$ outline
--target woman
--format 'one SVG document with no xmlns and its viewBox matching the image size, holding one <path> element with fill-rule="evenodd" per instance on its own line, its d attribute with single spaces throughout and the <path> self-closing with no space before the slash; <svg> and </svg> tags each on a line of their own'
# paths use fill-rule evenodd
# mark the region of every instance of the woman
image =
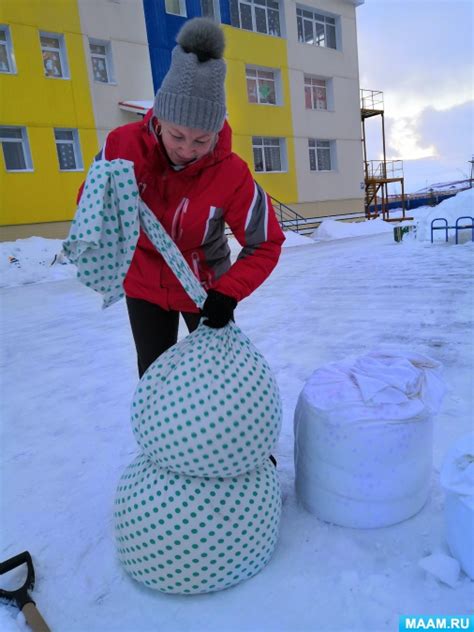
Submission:
<svg viewBox="0 0 474 632">
<path fill-rule="evenodd" d="M 170 67 L 155 98 L 154 106 L 142 121 L 117 128 L 110 133 L 97 159 L 111 160 L 120 158 L 132 161 L 141 197 L 169 233 L 208 294 L 201 315 L 161 256 L 142 231 L 124 285 L 130 321 L 137 352 L 140 377 L 157 357 L 177 341 L 179 314 L 183 316 L 189 331 L 193 331 L 204 314 L 207 326 L 219 328 L 228 323 L 238 302 L 257 288 L 269 275 L 277 263 L 284 238 L 267 194 L 255 182 L 246 163 L 231 151 L 231 129 L 225 120 L 226 112 L 224 85 L 226 69 L 223 54 L 225 44 L 222 29 L 210 20 L 196 18 L 187 22 L 179 32 Z M 232 266 L 225 230 L 226 222 L 243 248 L 236 262 Z"/>
</svg>

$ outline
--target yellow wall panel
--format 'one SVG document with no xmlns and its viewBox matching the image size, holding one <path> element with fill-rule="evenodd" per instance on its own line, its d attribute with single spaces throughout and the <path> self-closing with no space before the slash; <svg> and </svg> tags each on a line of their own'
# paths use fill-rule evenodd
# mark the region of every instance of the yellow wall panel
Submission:
<svg viewBox="0 0 474 632">
<path fill-rule="evenodd" d="M 95 126 L 86 65 L 82 40 L 82 36 L 76 34 L 64 33 L 69 65 L 70 79 L 45 77 L 42 60 L 38 29 L 28 26 L 12 24 L 10 28 L 14 45 L 17 68 L 17 75 L 0 74 L 0 84 L 3 97 L 0 104 L 0 118 L 2 123 L 9 124 L 38 125 L 54 124 L 55 126 L 84 127 L 91 127 Z M 15 42 L 21 42 L 20 46 L 15 46 Z"/>
<path fill-rule="evenodd" d="M 28 24 L 46 30 L 61 32 L 68 31 L 80 32 L 80 20 L 76 0 L 1 0 L 0 5 L 0 23 L 11 23 Z"/>
<path fill-rule="evenodd" d="M 253 171 L 253 159 L 252 136 L 233 135 L 233 150 L 246 161 L 252 170 L 255 180 L 272 196 L 284 203 L 288 204 L 297 202 L 297 188 L 294 155 L 294 144 L 292 138 L 286 138 L 287 168 L 286 172 L 265 173 Z"/>
<path fill-rule="evenodd" d="M 18 72 L 14 75 L 0 74 L 0 124 L 26 127 L 33 164 L 32 172 L 10 173 L 6 171 L 2 152 L 0 159 L 0 223 L 5 225 L 70 220 L 74 213 L 77 190 L 87 171 L 60 172 L 54 136 L 54 128 L 78 129 L 83 163 L 87 167 L 98 149 L 98 143 L 79 16 L 76 0 L 0 0 L 0 22 L 9 25 Z M 69 75 L 68 79 L 45 77 L 38 31 L 59 33 L 64 36 Z"/>
<path fill-rule="evenodd" d="M 5 171 L 2 153 L 0 157 L 0 211 L 1 223 L 5 225 L 59 221 L 71 219 L 74 213 L 77 192 L 86 175 L 88 166 L 92 160 L 97 146 L 96 130 L 79 130 L 84 170 L 71 172 L 60 172 L 53 129 L 34 127 L 27 130 L 32 158 L 33 168 L 32 172 L 10 173 Z"/>
<path fill-rule="evenodd" d="M 233 148 L 249 165 L 257 182 L 271 195 L 285 203 L 297 202 L 297 181 L 295 169 L 293 130 L 288 69 L 286 40 L 230 27 L 224 26 L 226 41 L 226 53 L 227 71 L 226 90 L 229 121 L 233 130 Z M 246 65 L 273 68 L 280 71 L 281 97 L 281 105 L 264 105 L 249 103 L 247 94 L 246 75 Z M 273 136 L 285 139 L 287 170 L 283 173 L 254 173 L 253 164 L 252 136 Z"/>
</svg>

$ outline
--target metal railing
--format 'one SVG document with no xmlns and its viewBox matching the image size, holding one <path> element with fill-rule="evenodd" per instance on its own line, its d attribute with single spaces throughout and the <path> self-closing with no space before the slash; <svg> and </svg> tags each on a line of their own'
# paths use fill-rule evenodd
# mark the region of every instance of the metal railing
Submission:
<svg viewBox="0 0 474 632">
<path fill-rule="evenodd" d="M 373 161 L 365 161 L 365 167 L 366 177 L 371 178 L 403 178 L 403 160 L 381 161 Z"/>
<path fill-rule="evenodd" d="M 296 232 L 300 232 L 301 226 L 305 219 L 305 218 L 289 207 L 288 206 L 272 196 L 270 196 L 277 218 L 282 227 L 286 229 L 295 230 Z"/>
<path fill-rule="evenodd" d="M 370 110 L 384 110 L 384 100 L 382 91 L 377 91 L 364 89 L 360 89 L 360 97 L 361 109 Z"/>
</svg>

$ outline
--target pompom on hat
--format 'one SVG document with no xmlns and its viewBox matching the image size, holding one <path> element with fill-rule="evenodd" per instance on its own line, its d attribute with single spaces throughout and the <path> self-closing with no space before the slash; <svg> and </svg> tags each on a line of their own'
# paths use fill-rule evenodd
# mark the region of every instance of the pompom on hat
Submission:
<svg viewBox="0 0 474 632">
<path fill-rule="evenodd" d="M 223 31 L 214 21 L 204 18 L 195 18 L 186 22 L 177 35 L 177 45 L 173 50 L 170 68 L 157 92 L 154 103 L 154 113 L 157 119 L 188 127 L 205 130 L 211 132 L 220 132 L 226 118 L 225 84 L 226 67 L 223 55 L 225 44 Z"/>
</svg>

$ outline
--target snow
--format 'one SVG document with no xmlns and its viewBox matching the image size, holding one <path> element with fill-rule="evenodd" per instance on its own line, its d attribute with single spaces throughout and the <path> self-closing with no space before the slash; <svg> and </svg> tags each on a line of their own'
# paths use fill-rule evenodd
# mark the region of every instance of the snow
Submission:
<svg viewBox="0 0 474 632">
<path fill-rule="evenodd" d="M 417 222 L 417 239 L 423 241 L 431 241 L 431 220 L 438 218 L 447 218 L 449 226 L 454 226 L 458 218 L 464 216 L 474 217 L 474 188 L 467 189 L 444 201 L 436 207 L 432 207 L 429 212 L 425 214 Z M 459 239 L 460 243 L 464 243 L 469 240 L 472 240 L 472 230 L 463 230 L 459 232 Z M 445 241 L 445 231 L 438 230 L 434 232 L 434 241 Z M 449 242 L 455 242 L 455 231 L 452 230 L 448 232 Z M 466 220 L 460 225 L 472 224 L 472 221 Z M 443 226 L 443 222 L 438 222 L 434 225 Z"/>
<path fill-rule="evenodd" d="M 365 236 L 373 234 L 388 233 L 393 233 L 393 225 L 384 221 L 380 218 L 358 222 L 342 222 L 330 219 L 324 220 L 315 230 L 312 235 L 313 239 L 319 241 L 328 241 L 336 239 Z"/>
<path fill-rule="evenodd" d="M 456 587 L 458 581 L 460 570 L 460 565 L 458 561 L 450 556 L 443 553 L 435 553 L 420 560 L 419 565 L 421 568 L 452 588 Z"/>
<path fill-rule="evenodd" d="M 455 192 L 459 190 L 462 190 L 470 186 L 470 179 L 464 179 L 462 180 L 458 180 L 438 183 L 434 183 L 428 186 L 420 188 L 416 192 L 417 194 L 424 193 L 429 194 L 433 192 L 450 191 Z"/>
<path fill-rule="evenodd" d="M 57 239 L 46 239 L 39 237 L 32 237 L 25 239 L 20 239 L 13 242 L 0 242 L 0 288 L 76 277 L 76 268 L 67 261 L 62 252 L 62 241 Z M 310 238 L 291 231 L 285 231 L 286 238 L 283 247 L 292 247 L 298 245 L 307 245 L 313 243 Z M 242 248 L 235 239 L 231 238 L 229 240 L 233 261 L 238 255 Z"/>
<path fill-rule="evenodd" d="M 313 243 L 310 237 L 302 235 L 298 233 L 289 230 L 285 232 L 285 241 L 282 247 L 290 247 L 302 245 L 307 245 Z"/>
<path fill-rule="evenodd" d="M 444 537 L 443 510 L 445 496 L 438 479 L 449 446 L 472 429 L 474 352 L 472 333 L 473 243 L 456 246 L 413 241 L 395 243 L 391 230 L 373 235 L 315 242 L 309 239 L 297 247 L 286 247 L 274 274 L 236 310 L 237 323 L 265 356 L 276 375 L 282 394 L 285 417 L 276 458 L 284 496 L 280 539 L 270 564 L 256 577 L 224 592 L 190 597 L 159 594 L 133 582 L 120 567 L 115 555 L 112 522 L 114 493 L 120 475 L 138 451 L 130 426 L 130 404 L 137 381 L 135 354 L 123 300 L 102 312 L 101 298 L 75 281 L 73 265 L 48 265 L 58 250 L 58 244 L 37 238 L 1 245 L 2 276 L 11 277 L 1 290 L 2 373 L 1 502 L 0 560 L 29 549 L 36 565 L 36 585 L 32 595 L 51 629 L 60 632 L 149 632 L 153 630 L 222 632 L 389 631 L 397 629 L 399 615 L 415 613 L 445 615 L 474 613 L 474 583 L 462 572 L 453 588 L 418 566 L 422 559 L 448 551 Z M 391 343 L 401 350 L 424 354 L 442 363 L 448 391 L 441 410 L 435 419 L 433 471 L 429 499 L 421 511 L 410 519 L 386 528 L 365 530 L 339 527 L 319 521 L 296 502 L 294 487 L 293 444 L 293 415 L 298 397 L 310 374 L 327 363 L 366 353 L 381 343 Z M 14 607 L 1 607 L 0 630 L 7 632 L 25 629 Z M 16 256 L 24 270 L 4 261 L 5 256 Z"/>
<path fill-rule="evenodd" d="M 394 227 L 400 225 L 406 226 L 416 224 L 416 240 L 421 241 L 431 241 L 431 221 L 436 218 L 443 217 L 447 218 L 449 226 L 454 226 L 457 218 L 465 215 L 474 216 L 474 188 L 463 190 L 434 207 L 424 206 L 406 211 L 407 216 L 414 217 L 413 221 L 386 222 L 380 217 L 370 220 L 358 222 L 342 222 L 331 219 L 323 221 L 311 236 L 316 241 L 331 241 L 335 239 L 351 238 L 383 233 L 392 233 Z M 464 230 L 459 233 L 459 243 L 465 243 L 472 239 L 472 231 Z M 389 215 L 391 219 L 402 219 L 402 208 L 390 209 Z M 434 241 L 445 241 L 445 231 L 434 231 Z M 455 243 L 455 231 L 449 231 L 449 243 Z M 470 224 L 467 219 L 465 224 Z"/>
<path fill-rule="evenodd" d="M 70 265 L 62 265 L 66 262 L 60 255 L 63 241 L 54 239 L 46 239 L 39 237 L 31 237 L 26 239 L 20 239 L 14 242 L 0 242 L 0 287 L 10 287 L 18 285 L 29 284 L 75 277 L 76 273 L 75 268 Z"/>
</svg>

